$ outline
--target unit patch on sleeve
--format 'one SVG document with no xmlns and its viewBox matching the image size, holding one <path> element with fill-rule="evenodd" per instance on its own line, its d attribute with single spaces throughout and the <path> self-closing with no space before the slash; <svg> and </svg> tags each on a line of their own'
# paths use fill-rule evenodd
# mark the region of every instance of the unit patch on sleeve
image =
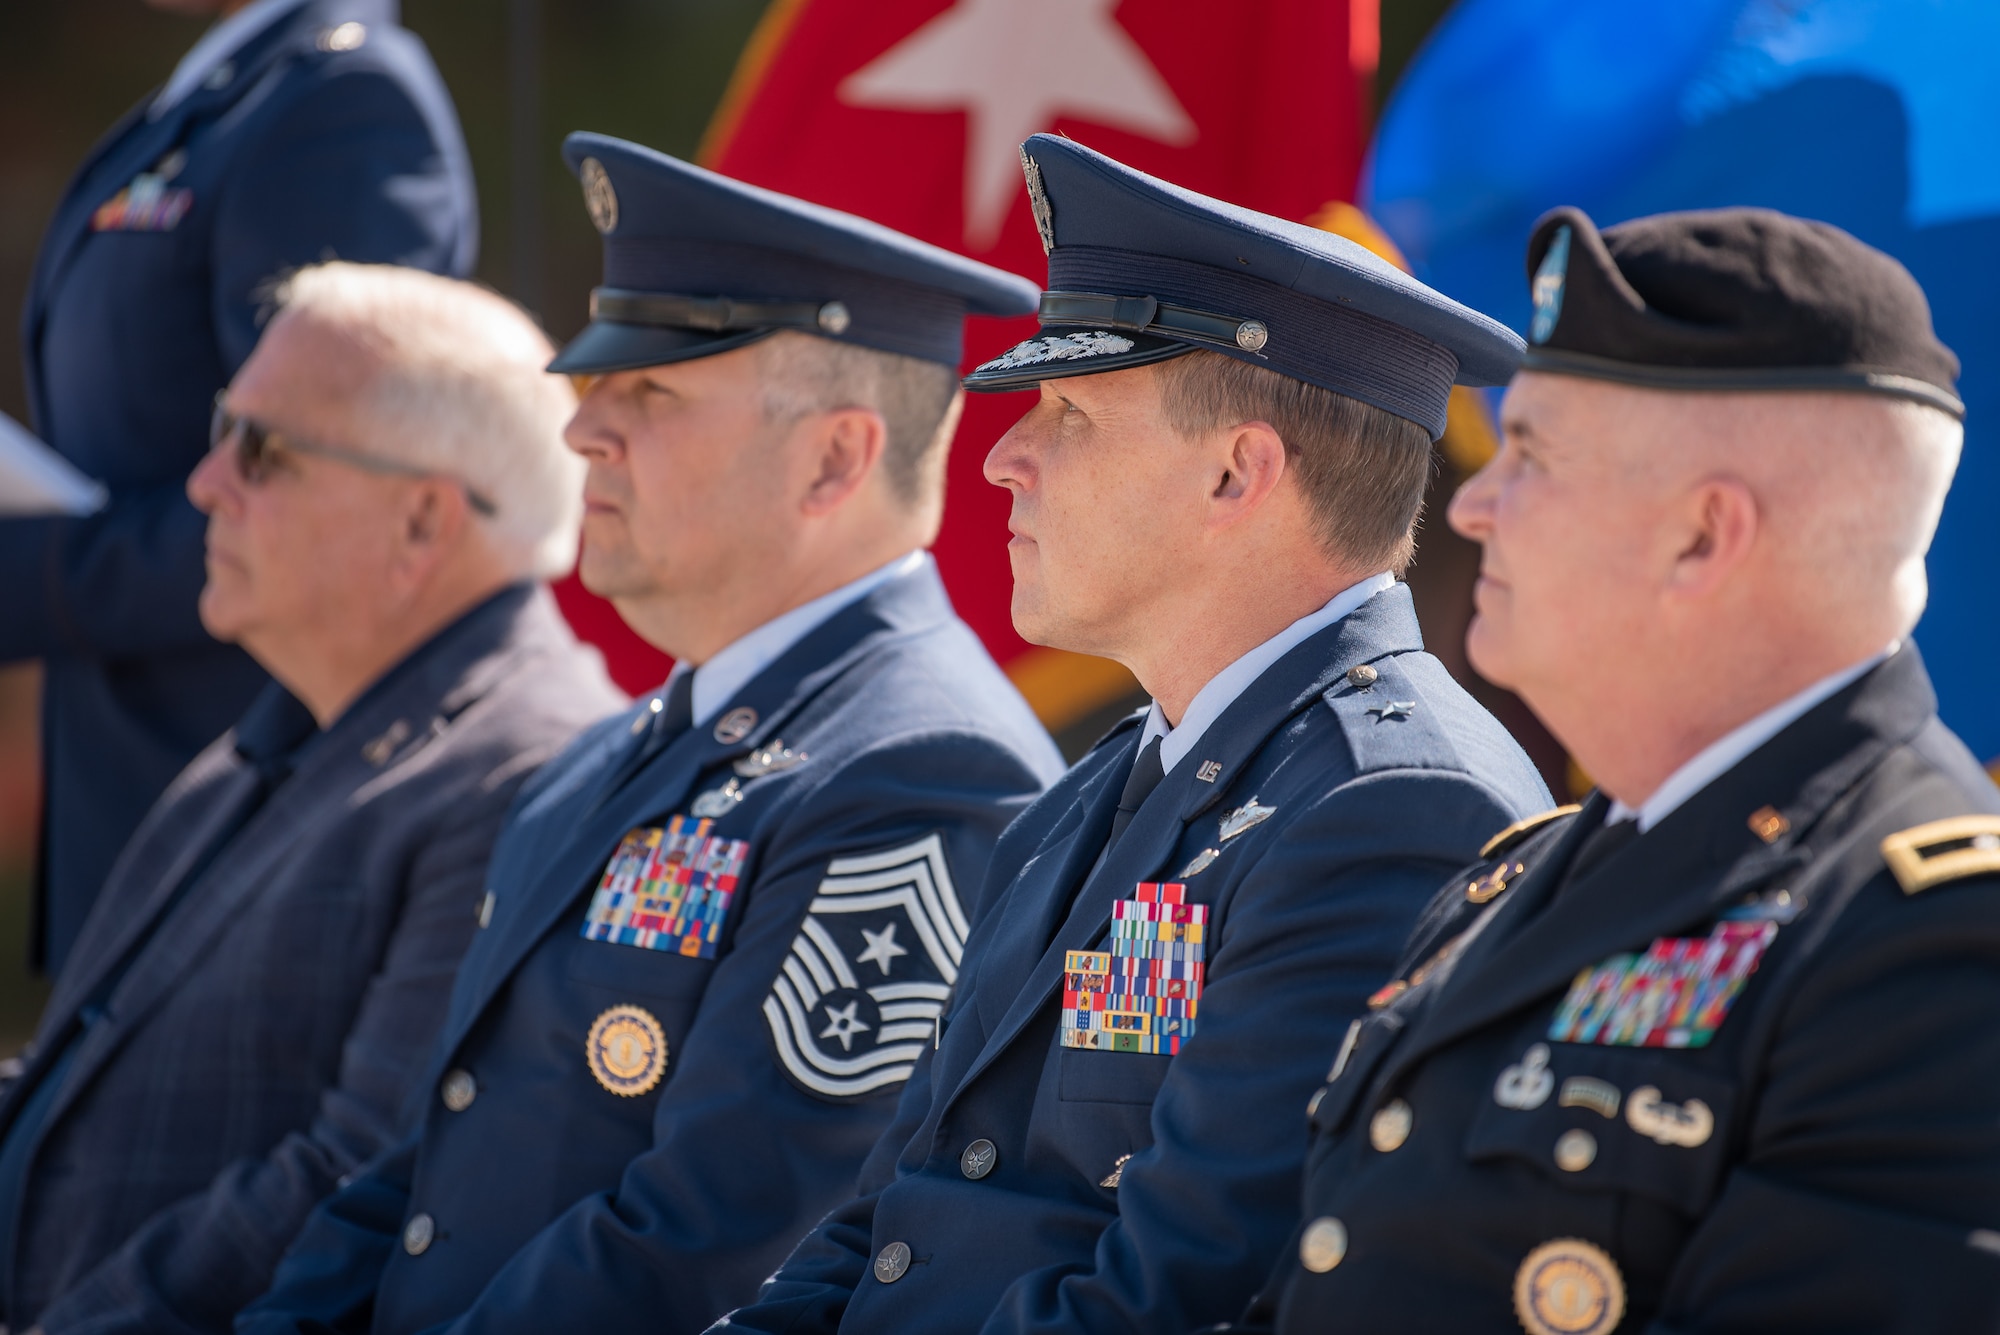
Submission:
<svg viewBox="0 0 2000 1335">
<path fill-rule="evenodd" d="M 642 827 L 628 832 L 612 856 L 593 895 L 581 933 L 585 938 L 712 960 L 749 847 L 745 841 L 710 837 L 711 821 L 676 815 L 663 827 Z"/>
<path fill-rule="evenodd" d="M 1657 938 L 1643 955 L 1620 954 L 1578 974 L 1558 1010 L 1547 1034 L 1549 1041 L 1621 1046 L 1696 1048 L 1705 1046 L 1712 1038 L 1779 929 L 1775 921 L 1720 921 L 1706 938 Z"/>
<path fill-rule="evenodd" d="M 1195 1031 L 1205 964 L 1205 933 L 1209 905 L 1186 903 L 1184 883 L 1140 883 L 1133 899 L 1116 902 L 1107 951 L 1067 951 L 1060 1035 L 1064 1047 L 1173 1055 Z"/>
<path fill-rule="evenodd" d="M 933 1033 L 957 974 L 969 928 L 946 864 L 941 837 L 935 834 L 906 846 L 832 861 L 763 1007 L 781 1066 L 805 1089 L 830 1099 L 858 1097 L 907 1080 Z"/>
</svg>

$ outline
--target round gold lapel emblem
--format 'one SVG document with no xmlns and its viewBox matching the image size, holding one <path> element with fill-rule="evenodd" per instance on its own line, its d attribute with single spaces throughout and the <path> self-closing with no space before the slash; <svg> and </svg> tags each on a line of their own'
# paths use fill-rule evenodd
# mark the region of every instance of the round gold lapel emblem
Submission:
<svg viewBox="0 0 2000 1335">
<path fill-rule="evenodd" d="M 1617 1327 L 1625 1312 L 1626 1294 L 1622 1276 L 1608 1252 L 1580 1238 L 1555 1239 L 1534 1249 L 1523 1261 L 1515 1277 L 1514 1302 L 1518 1318 L 1531 1335 L 1607 1335 Z"/>
<path fill-rule="evenodd" d="M 621 1004 L 602 1012 L 593 1023 L 586 1038 L 586 1057 L 592 1073 L 605 1089 L 619 1096 L 638 1096 L 658 1086 L 668 1062 L 667 1039 L 659 1022 L 643 1008 Z"/>
</svg>

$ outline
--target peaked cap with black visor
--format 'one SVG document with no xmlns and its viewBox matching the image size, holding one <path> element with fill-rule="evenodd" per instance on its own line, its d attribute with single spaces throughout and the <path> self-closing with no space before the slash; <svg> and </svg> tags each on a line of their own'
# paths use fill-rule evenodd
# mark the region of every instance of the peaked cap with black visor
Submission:
<svg viewBox="0 0 2000 1335">
<path fill-rule="evenodd" d="M 1147 365 L 1205 348 L 1364 402 L 1442 435 L 1451 387 L 1502 385 L 1519 365 L 1523 341 L 1504 325 L 1445 297 L 1344 238 L 1207 197 L 1146 175 L 1065 138 L 1038 133 L 1022 146 L 1032 209 L 1049 259 L 1049 291 L 1041 297 L 1039 334 L 979 367 L 963 382 L 970 391 L 1026 389 L 1047 380 Z"/>
<path fill-rule="evenodd" d="M 684 361 L 730 351 L 786 329 L 957 367 L 963 355 L 963 321 L 968 314 L 1015 316 L 1032 312 L 1039 289 L 1030 281 L 924 243 L 862 218 L 746 184 L 627 141 L 580 132 L 565 139 L 564 156 L 579 178 L 590 215 L 604 239 L 604 283 L 592 292 L 590 322 L 549 365 L 554 373 L 601 374 Z"/>
<path fill-rule="evenodd" d="M 1656 214 L 1598 229 L 1584 212 L 1566 205 L 1543 216 L 1531 232 L 1526 261 L 1534 309 L 1524 369 L 1670 390 L 1845 391 L 1912 400 L 1962 418 L 1965 409 L 1956 392 L 1958 359 L 1935 335 L 1924 290 L 1900 262 L 1834 226 L 1765 209 L 1744 207 Z"/>
</svg>

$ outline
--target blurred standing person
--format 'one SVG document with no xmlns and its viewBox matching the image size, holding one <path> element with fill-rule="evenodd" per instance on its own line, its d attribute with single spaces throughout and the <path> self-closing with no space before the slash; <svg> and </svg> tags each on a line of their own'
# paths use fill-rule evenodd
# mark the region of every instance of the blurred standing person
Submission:
<svg viewBox="0 0 2000 1335">
<path fill-rule="evenodd" d="M 493 841 L 522 781 L 584 726 L 621 704 L 593 651 L 576 643 L 539 579 L 570 567 L 582 514 L 582 466 L 560 435 L 575 401 L 567 382 L 542 370 L 553 349 L 521 311 L 475 286 L 396 267 L 334 264 L 303 270 L 286 283 L 276 318 L 216 408 L 212 453 L 194 470 L 187 492 L 208 519 L 202 622 L 274 676 L 241 721 L 176 778 L 113 868 L 56 986 L 22 1078 L 0 1105 L 0 1315 L 14 1331 L 227 1330 L 236 1308 L 263 1288 L 283 1246 L 317 1201 L 397 1138 L 469 939 Z"/>
<path fill-rule="evenodd" d="M 0 519 L 0 584 L 9 591 L 0 626 L 0 661 L 42 658 L 44 814 L 34 957 L 52 974 L 60 969 L 120 848 L 173 776 L 242 714 L 267 678 L 250 658 L 205 633 L 195 607 L 203 581 L 203 522 L 182 489 L 204 452 L 211 400 L 251 352 L 267 285 L 290 268 L 331 258 L 392 262 L 463 276 L 476 250 L 476 206 L 469 163 L 450 98 L 419 39 L 397 26 L 397 0 L 148 0 L 157 8 L 221 18 L 159 91 L 128 113 L 87 158 L 53 216 L 36 266 L 24 317 L 25 376 L 35 429 L 59 452 L 110 489 L 110 503 L 92 516 Z"/>
</svg>

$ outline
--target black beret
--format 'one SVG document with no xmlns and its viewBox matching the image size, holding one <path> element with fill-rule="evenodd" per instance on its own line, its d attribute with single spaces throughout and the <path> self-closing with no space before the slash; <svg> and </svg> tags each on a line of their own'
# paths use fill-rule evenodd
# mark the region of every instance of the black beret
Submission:
<svg viewBox="0 0 2000 1335">
<path fill-rule="evenodd" d="M 1959 361 L 1933 332 L 1929 305 L 1920 285 L 1897 260 L 1831 225 L 1764 209 L 1740 208 L 1658 214 L 1622 223 L 1601 232 L 1581 210 L 1563 206 L 1540 218 L 1529 241 L 1527 266 L 1534 306 L 1523 369 L 1585 376 L 1656 388 L 1763 390 L 1851 390 L 1911 399 L 1962 417 L 1965 410 L 1955 391 Z"/>
</svg>

